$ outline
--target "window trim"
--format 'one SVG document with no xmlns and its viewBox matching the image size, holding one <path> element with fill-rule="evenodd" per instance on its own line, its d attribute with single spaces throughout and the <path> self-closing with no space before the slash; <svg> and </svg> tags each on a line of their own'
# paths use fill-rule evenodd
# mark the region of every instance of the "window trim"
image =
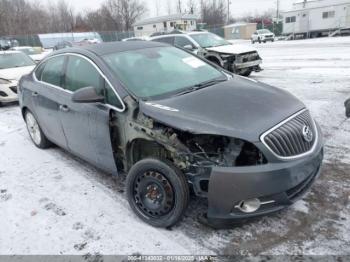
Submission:
<svg viewBox="0 0 350 262">
<path fill-rule="evenodd" d="M 38 65 L 35 70 L 33 70 L 32 76 L 35 81 L 52 87 L 68 93 L 71 94 L 75 93 L 71 91 L 61 87 L 48 83 L 37 79 L 36 75 L 35 73 L 40 66 L 41 64 L 45 63 L 51 59 L 57 57 L 62 56 L 66 56 L 66 60 L 67 59 L 69 55 L 74 56 L 76 56 L 84 59 L 90 63 L 98 72 L 102 77 L 110 86 L 122 105 L 122 108 L 119 108 L 110 104 L 105 103 L 103 104 L 113 108 L 114 109 L 119 112 L 124 112 L 126 108 L 125 104 L 124 103 L 117 92 L 114 87 L 109 80 L 97 65 L 89 58 L 83 55 L 75 53 L 61 53 L 63 54 L 59 54 L 51 56 L 46 59 L 40 63 Z M 66 68 L 64 68 L 64 76 L 65 74 Z"/>
</svg>

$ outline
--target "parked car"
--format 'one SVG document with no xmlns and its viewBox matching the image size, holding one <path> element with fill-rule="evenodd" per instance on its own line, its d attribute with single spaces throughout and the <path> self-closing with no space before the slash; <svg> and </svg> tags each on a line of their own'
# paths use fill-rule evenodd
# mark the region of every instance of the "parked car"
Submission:
<svg viewBox="0 0 350 262">
<path fill-rule="evenodd" d="M 131 37 L 129 38 L 125 38 L 121 40 L 125 42 L 126 41 L 146 41 L 150 39 L 147 37 Z"/>
<path fill-rule="evenodd" d="M 42 60 L 47 54 L 48 53 L 43 52 L 43 50 L 41 47 L 39 48 L 27 46 L 20 46 L 18 47 L 14 47 L 10 49 L 12 50 L 19 51 L 24 53 L 29 56 L 36 62 L 38 62 Z"/>
<path fill-rule="evenodd" d="M 350 99 L 349 99 L 345 101 L 346 115 L 346 117 L 350 118 Z"/>
<path fill-rule="evenodd" d="M 143 41 L 107 43 L 61 50 L 44 59 L 31 74 L 22 78 L 20 82 L 20 106 L 32 141 L 38 148 L 46 148 L 54 143 L 111 174 L 127 173 L 126 184 L 127 198 L 132 209 L 142 220 L 156 227 L 170 227 L 181 219 L 189 202 L 190 187 L 196 196 L 208 199 L 207 223 L 216 226 L 277 211 L 292 204 L 306 193 L 319 173 L 323 157 L 323 146 L 321 130 L 303 103 L 286 91 L 253 80 L 230 74 L 222 68 L 181 49 L 160 43 Z"/>
<path fill-rule="evenodd" d="M 263 43 L 261 42 L 266 43 L 268 41 L 274 42 L 275 40 L 275 34 L 270 31 L 271 30 L 265 29 L 260 29 L 253 33 L 253 34 L 251 38 L 252 44 L 256 43 L 255 42 Z"/>
<path fill-rule="evenodd" d="M 17 84 L 19 79 L 24 75 L 30 73 L 34 69 L 35 65 L 34 61 L 29 57 L 23 53 L 18 51 L 0 51 L 0 105 L 13 102 L 18 101 L 17 90 Z"/>
<path fill-rule="evenodd" d="M 161 42 L 187 49 L 200 56 L 218 65 L 231 72 L 245 76 L 249 76 L 252 71 L 258 72 L 261 71 L 260 65 L 262 60 L 256 49 L 244 45 L 232 44 L 217 35 L 207 32 L 190 32 L 188 33 L 169 34 L 153 37 L 152 36 L 151 41 Z"/>
<path fill-rule="evenodd" d="M 67 41 L 60 41 L 62 42 L 58 42 L 53 48 L 55 50 L 59 50 L 70 47 L 73 47 L 73 44 L 71 42 Z"/>
<path fill-rule="evenodd" d="M 11 48 L 11 41 L 4 39 L 0 39 L 0 51 L 3 50 L 7 50 Z"/>
</svg>

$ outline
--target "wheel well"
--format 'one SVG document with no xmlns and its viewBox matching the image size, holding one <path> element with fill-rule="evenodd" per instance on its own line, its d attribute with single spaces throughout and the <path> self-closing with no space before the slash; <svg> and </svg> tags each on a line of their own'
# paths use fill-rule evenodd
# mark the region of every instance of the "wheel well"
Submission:
<svg viewBox="0 0 350 262">
<path fill-rule="evenodd" d="M 27 107 L 23 107 L 21 110 L 22 114 L 22 117 L 25 118 L 25 114 L 28 109 Z"/>
<path fill-rule="evenodd" d="M 163 159 L 167 159 L 173 162 L 172 159 L 171 154 L 165 147 L 154 141 L 152 141 L 144 139 L 136 139 L 132 141 L 128 147 L 128 154 L 127 152 L 128 160 L 128 169 L 130 169 L 134 164 L 143 159 L 153 157 L 151 158 Z"/>
</svg>

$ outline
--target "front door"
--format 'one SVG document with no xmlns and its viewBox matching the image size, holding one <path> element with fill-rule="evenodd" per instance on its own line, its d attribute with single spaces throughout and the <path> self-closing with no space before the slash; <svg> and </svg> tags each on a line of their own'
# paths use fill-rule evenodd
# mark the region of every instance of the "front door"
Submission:
<svg viewBox="0 0 350 262">
<path fill-rule="evenodd" d="M 67 95 L 65 103 L 60 106 L 60 117 L 65 134 L 67 139 L 68 147 L 73 153 L 77 155 L 98 167 L 110 173 L 117 174 L 117 170 L 114 157 L 110 134 L 110 107 L 102 103 L 74 103 L 71 99 L 72 93 L 80 88 L 92 86 L 104 90 L 104 79 L 91 61 L 81 56 L 69 55 L 66 68 L 65 81 L 65 89 L 71 93 Z"/>
</svg>

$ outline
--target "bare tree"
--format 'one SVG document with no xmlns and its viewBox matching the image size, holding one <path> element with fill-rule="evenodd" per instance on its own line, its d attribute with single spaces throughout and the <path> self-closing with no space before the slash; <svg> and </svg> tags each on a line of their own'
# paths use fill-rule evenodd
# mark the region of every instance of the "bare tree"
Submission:
<svg viewBox="0 0 350 262">
<path fill-rule="evenodd" d="M 224 0 L 204 0 L 202 3 L 202 20 L 203 22 L 208 24 L 209 25 L 215 25 L 219 26 L 224 24 L 226 19 L 226 9 L 225 5 Z"/>
<path fill-rule="evenodd" d="M 196 13 L 197 9 L 197 1 L 193 0 L 188 0 L 187 4 L 188 12 L 188 13 L 192 14 Z"/>
<path fill-rule="evenodd" d="M 173 11 L 172 0 L 167 0 L 167 11 L 168 15 L 172 14 Z"/>
<path fill-rule="evenodd" d="M 66 0 L 50 1 L 46 4 L 41 4 L 37 1 L 23 0 L 0 0 L 0 35 L 23 35 L 43 33 L 66 32 L 93 30 L 98 31 L 114 31 L 131 30 L 132 26 L 147 10 L 145 4 L 139 0 L 107 0 L 95 11 L 91 11 L 84 14 L 80 13 L 76 14 Z"/>
<path fill-rule="evenodd" d="M 182 12 L 182 2 L 183 1 L 179 0 L 177 2 L 177 11 L 180 15 Z"/>
<path fill-rule="evenodd" d="M 156 14 L 158 16 L 159 16 L 161 8 L 161 0 L 155 0 Z"/>
</svg>

